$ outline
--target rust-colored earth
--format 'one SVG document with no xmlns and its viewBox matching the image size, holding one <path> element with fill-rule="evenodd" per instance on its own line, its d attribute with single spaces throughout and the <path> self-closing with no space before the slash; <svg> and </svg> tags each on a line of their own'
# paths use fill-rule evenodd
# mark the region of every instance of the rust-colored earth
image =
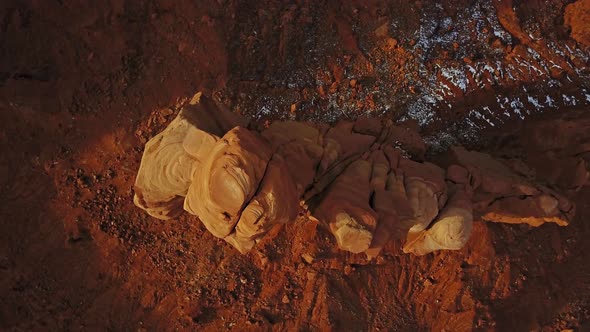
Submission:
<svg viewBox="0 0 590 332">
<path fill-rule="evenodd" d="M 590 329 L 590 185 L 571 178 L 571 156 L 590 163 L 590 141 L 590 87 L 590 1 L 318 1 L 223 1 L 117 0 L 88 2 L 7 0 L 0 7 L 0 330 L 237 330 L 443 330 L 554 331 Z M 525 159 L 539 177 L 563 190 L 577 206 L 575 219 L 565 228 L 550 223 L 536 228 L 476 221 L 471 239 L 463 249 L 417 257 L 401 253 L 401 243 L 391 242 L 376 260 L 370 261 L 338 250 L 328 229 L 302 215 L 293 226 L 275 228 L 246 256 L 209 234 L 197 218 L 186 215 L 169 222 L 151 218 L 133 205 L 133 185 L 145 141 L 161 131 L 198 90 L 226 104 L 233 111 L 253 119 L 260 127 L 277 118 L 329 122 L 366 116 L 390 118 L 420 129 L 430 148 L 429 159 L 452 144 L 462 144 L 500 157 Z"/>
</svg>

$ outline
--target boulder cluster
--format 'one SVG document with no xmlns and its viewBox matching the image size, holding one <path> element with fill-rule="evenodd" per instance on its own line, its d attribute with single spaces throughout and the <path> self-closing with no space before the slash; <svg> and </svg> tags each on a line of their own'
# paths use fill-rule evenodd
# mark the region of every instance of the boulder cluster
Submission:
<svg viewBox="0 0 590 332">
<path fill-rule="evenodd" d="M 470 239 L 473 219 L 509 223 L 526 223 L 536 227 L 548 221 L 566 226 L 573 216 L 574 207 L 566 198 L 553 190 L 533 182 L 487 154 L 467 150 L 461 147 L 452 147 L 437 165 L 424 160 L 426 146 L 418 133 L 410 128 L 377 119 L 360 119 L 354 122 L 341 121 L 332 126 L 290 121 L 274 122 L 261 131 L 249 129 L 247 120 L 204 97 L 197 104 L 185 106 L 167 128 L 147 142 L 135 184 L 135 204 L 157 219 L 175 218 L 185 211 L 198 217 L 213 235 L 223 239 L 244 254 L 275 225 L 294 222 L 302 209 L 307 209 L 311 217 L 328 226 L 340 249 L 374 258 L 390 239 L 405 239 L 404 252 L 422 255 L 438 250 L 458 250 Z"/>
</svg>

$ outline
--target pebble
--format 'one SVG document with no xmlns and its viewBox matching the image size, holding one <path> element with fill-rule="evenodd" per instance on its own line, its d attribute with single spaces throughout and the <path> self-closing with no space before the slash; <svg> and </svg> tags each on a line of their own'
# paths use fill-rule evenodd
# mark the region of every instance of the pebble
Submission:
<svg viewBox="0 0 590 332">
<path fill-rule="evenodd" d="M 309 264 L 312 264 L 314 260 L 314 258 L 311 254 L 306 253 L 302 254 L 302 256 L 303 260 Z"/>
</svg>

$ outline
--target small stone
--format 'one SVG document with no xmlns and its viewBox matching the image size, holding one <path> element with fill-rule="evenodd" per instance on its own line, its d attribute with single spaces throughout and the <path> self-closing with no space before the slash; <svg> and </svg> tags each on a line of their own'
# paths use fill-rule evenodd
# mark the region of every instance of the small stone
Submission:
<svg viewBox="0 0 590 332">
<path fill-rule="evenodd" d="M 350 275 L 354 270 L 354 268 L 350 265 L 346 264 L 348 265 L 345 265 L 344 270 L 344 274 L 346 275 Z"/>
<path fill-rule="evenodd" d="M 190 105 L 195 105 L 199 103 L 202 93 L 203 92 L 197 92 L 191 99 L 189 102 Z"/>
<path fill-rule="evenodd" d="M 302 254 L 302 256 L 303 260 L 309 264 L 312 264 L 314 260 L 314 258 L 311 254 L 306 253 Z"/>
<path fill-rule="evenodd" d="M 263 253 L 259 251 L 258 250 L 258 255 L 260 259 L 261 266 L 265 266 L 267 265 L 269 260 L 267 256 Z"/>
<path fill-rule="evenodd" d="M 334 93 L 337 91 L 338 87 L 338 86 L 337 82 L 336 82 L 332 83 L 332 84 L 329 89 L 329 92 L 333 94 Z"/>
<path fill-rule="evenodd" d="M 285 294 L 282 299 L 282 303 L 285 304 L 291 303 L 290 302 L 290 301 L 287 295 Z"/>
</svg>

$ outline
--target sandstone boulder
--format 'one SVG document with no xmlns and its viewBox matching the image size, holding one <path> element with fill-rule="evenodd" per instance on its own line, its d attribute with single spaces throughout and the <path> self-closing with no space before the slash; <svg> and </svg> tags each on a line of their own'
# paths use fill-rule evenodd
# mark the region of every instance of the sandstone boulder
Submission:
<svg viewBox="0 0 590 332">
<path fill-rule="evenodd" d="M 405 241 L 403 252 L 422 255 L 438 250 L 457 250 L 463 247 L 469 238 L 474 218 L 502 223 L 526 223 L 536 227 L 548 221 L 566 226 L 573 216 L 575 208 L 565 197 L 534 179 L 542 170 L 533 171 L 521 160 L 494 159 L 490 155 L 454 146 L 447 155 L 447 170 L 424 160 L 425 144 L 415 130 L 374 119 L 362 119 L 356 122 L 341 121 L 333 127 L 288 121 L 274 123 L 260 133 L 246 128 L 248 122 L 205 97 L 200 103 L 184 108 L 165 130 L 147 143 L 135 184 L 134 203 L 156 218 L 166 219 L 176 217 L 184 210 L 198 217 L 213 235 L 223 239 L 243 253 L 249 251 L 261 237 L 276 225 L 295 221 L 300 209 L 309 207 L 311 216 L 327 226 L 335 238 L 339 248 L 354 253 L 364 253 L 370 258 L 376 257 L 390 240 Z M 575 171 L 544 176 L 548 183 L 560 182 L 574 188 L 584 185 L 588 178 L 587 164 L 581 151 L 564 155 L 566 167 Z M 533 133 L 530 144 L 538 147 L 540 158 L 555 158 L 548 152 L 555 144 L 546 142 Z M 568 141 L 580 139 L 585 133 L 566 135 L 555 140 Z"/>
<path fill-rule="evenodd" d="M 215 143 L 204 162 L 195 172 L 184 203 L 185 210 L 192 214 L 197 215 L 213 235 L 223 238 L 230 234 L 237 222 L 243 208 L 253 198 L 264 175 L 272 154 L 270 145 L 258 134 L 242 127 L 236 127 L 227 133 Z"/>
</svg>

